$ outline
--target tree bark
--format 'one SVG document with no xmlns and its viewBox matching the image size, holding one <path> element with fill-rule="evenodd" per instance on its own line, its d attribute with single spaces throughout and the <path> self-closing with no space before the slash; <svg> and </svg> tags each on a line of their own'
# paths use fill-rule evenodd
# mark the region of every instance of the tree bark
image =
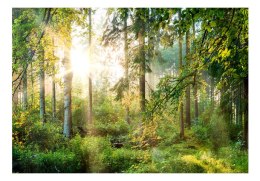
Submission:
<svg viewBox="0 0 260 181">
<path fill-rule="evenodd" d="M 214 77 L 211 76 L 210 79 L 210 93 L 211 105 L 214 106 L 214 85 L 215 87 L 214 82 Z"/>
<path fill-rule="evenodd" d="M 195 76 L 194 79 L 193 94 L 194 92 L 194 102 L 195 118 L 195 122 L 197 122 L 198 121 L 199 113 L 198 101 L 197 88 L 197 81 L 196 83 L 197 76 Z M 193 40 L 193 53 L 196 54 L 195 39 L 195 23 L 194 20 L 192 25 L 193 33 L 192 38 Z M 196 57 L 194 57 L 194 63 L 196 63 L 197 59 L 196 61 Z"/>
<path fill-rule="evenodd" d="M 53 66 L 53 70 L 52 83 L 52 117 L 54 121 L 56 117 L 56 91 L 55 76 L 55 66 Z"/>
<path fill-rule="evenodd" d="M 138 34 L 139 46 L 139 52 L 140 70 L 140 75 L 139 79 L 140 89 L 140 104 L 141 112 L 145 112 L 145 52 L 144 48 L 145 38 L 144 33 L 144 29 L 143 25 L 144 23 L 142 20 L 142 26 Z"/>
<path fill-rule="evenodd" d="M 63 65 L 66 73 L 64 75 L 64 117 L 63 134 L 64 136 L 69 138 L 71 137 L 72 129 L 72 121 L 71 102 L 71 97 L 72 83 L 72 79 L 73 75 L 71 69 L 70 55 L 69 48 L 67 47 L 65 47 L 64 57 L 63 61 Z"/>
<path fill-rule="evenodd" d="M 184 123 L 183 108 L 183 104 L 182 95 L 180 98 L 179 108 L 180 112 L 180 138 L 183 139 L 184 137 Z M 181 74 L 182 70 L 182 35 L 180 31 L 179 32 L 179 37 L 178 41 L 179 47 L 179 75 Z M 178 13 L 179 19 L 181 22 L 181 9 Z"/>
<path fill-rule="evenodd" d="M 23 110 L 27 110 L 28 105 L 28 101 L 27 90 L 28 89 L 27 86 L 27 70 L 25 70 L 23 77 L 23 102 L 22 100 L 23 104 Z"/>
<path fill-rule="evenodd" d="M 197 86 L 195 82 L 194 89 L 194 101 L 195 115 L 195 120 L 197 123 L 199 115 L 198 101 L 197 90 Z"/>
<path fill-rule="evenodd" d="M 128 38 L 127 25 L 128 11 L 126 8 L 125 12 L 126 10 L 125 14 L 126 12 L 124 19 L 124 47 L 125 63 L 125 70 L 126 86 L 126 92 L 127 100 L 129 100 L 129 72 L 128 72 L 129 67 L 128 63 L 129 65 L 128 58 Z M 129 102 L 127 102 L 126 107 L 126 112 L 125 119 L 128 124 L 130 124 L 129 107 Z"/>
<path fill-rule="evenodd" d="M 44 53 L 43 51 L 43 56 L 41 57 L 42 59 L 40 62 L 40 73 L 39 77 L 40 81 L 40 118 L 43 123 L 47 122 L 46 121 L 45 108 L 45 79 L 44 62 Z"/>
<path fill-rule="evenodd" d="M 92 103 L 92 83 L 91 72 L 89 75 L 88 83 L 89 82 L 88 86 L 89 92 L 88 91 L 89 95 L 88 108 L 88 121 L 90 125 L 93 124 L 93 118 L 92 114 L 93 116 Z M 91 33 L 92 29 L 91 20 L 91 8 L 89 8 L 89 13 L 88 11 L 89 19 L 89 62 L 93 61 L 90 59 L 92 58 L 91 53 L 92 53 L 91 50 L 91 43 L 92 37 Z"/>
<path fill-rule="evenodd" d="M 248 148 L 248 78 L 247 76 L 244 80 L 244 132 L 243 134 L 245 145 L 244 145 L 247 150 Z"/>
<path fill-rule="evenodd" d="M 32 62 L 30 63 L 31 65 L 30 64 L 31 70 L 31 76 L 30 74 L 31 82 L 31 106 L 33 109 L 35 105 L 34 104 L 34 84 L 33 69 Z"/>
<path fill-rule="evenodd" d="M 191 127 L 191 123 L 190 110 L 190 87 L 189 84 L 186 88 L 186 123 L 189 129 Z M 186 66 L 189 66 L 190 64 L 190 34 L 189 30 L 187 30 L 186 35 Z"/>
</svg>

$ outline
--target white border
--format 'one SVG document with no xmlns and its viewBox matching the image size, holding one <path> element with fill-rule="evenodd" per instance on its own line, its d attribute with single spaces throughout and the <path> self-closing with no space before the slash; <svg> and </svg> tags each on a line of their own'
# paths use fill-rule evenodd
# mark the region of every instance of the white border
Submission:
<svg viewBox="0 0 260 181">
<path fill-rule="evenodd" d="M 260 29 L 259 28 L 259 8 L 257 0 L 157 0 L 133 0 L 129 1 L 125 0 L 14 0 L 10 1 L 0 1 L 1 24 L 0 29 L 0 102 L 0 170 L 1 180 L 17 179 L 22 180 L 44 180 L 48 178 L 52 180 L 63 179 L 73 180 L 78 179 L 100 180 L 106 179 L 117 180 L 128 179 L 132 181 L 137 179 L 144 180 L 160 180 L 169 179 L 192 180 L 196 179 L 203 180 L 242 180 L 244 181 L 248 179 L 253 180 L 260 178 L 259 163 L 259 156 L 260 152 L 259 145 L 260 132 L 259 97 L 260 92 L 259 87 L 260 82 L 259 69 L 260 56 L 258 52 L 260 51 L 259 40 Z M 11 123 L 12 119 L 11 110 L 12 106 L 11 99 L 11 57 L 12 53 L 11 30 L 11 19 L 12 7 L 105 7 L 190 7 L 249 7 L 250 16 L 249 27 L 249 83 L 250 87 L 249 92 L 249 145 L 249 174 L 117 174 L 67 174 L 62 176 L 54 174 L 12 174 L 11 165 L 12 152 L 11 143 L 11 131 L 12 127 Z"/>
<path fill-rule="evenodd" d="M 105 8 L 108 7 L 247 7 L 249 3 L 245 0 L 13 0 L 12 3 L 12 7 L 90 7 L 88 6 L 95 7 L 101 7 Z"/>
</svg>

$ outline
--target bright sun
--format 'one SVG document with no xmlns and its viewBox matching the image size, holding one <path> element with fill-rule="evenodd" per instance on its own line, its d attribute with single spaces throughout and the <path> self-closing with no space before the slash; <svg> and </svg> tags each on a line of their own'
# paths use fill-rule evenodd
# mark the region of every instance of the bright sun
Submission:
<svg viewBox="0 0 260 181">
<path fill-rule="evenodd" d="M 89 69 L 89 64 L 88 55 L 86 49 L 85 51 L 81 49 L 72 48 L 71 51 L 71 61 L 73 74 L 76 75 L 80 76 L 81 78 L 86 77 Z"/>
<path fill-rule="evenodd" d="M 122 66 L 116 60 L 118 55 L 117 55 L 113 52 L 102 52 L 103 56 L 95 57 L 95 61 L 90 62 L 89 57 L 88 45 L 86 43 L 84 44 L 80 38 L 72 35 L 72 40 L 71 57 L 70 55 L 71 61 L 72 71 L 74 76 L 81 79 L 86 79 L 86 77 L 91 76 L 93 81 L 97 80 L 99 75 L 104 75 L 103 73 L 106 72 L 107 74 L 106 76 L 110 76 L 110 82 L 114 83 L 120 79 L 124 74 L 124 70 Z M 106 64 L 101 63 L 107 61 L 106 57 L 106 53 L 110 53 L 110 63 Z M 79 30 L 81 28 L 75 27 L 76 30 Z"/>
</svg>

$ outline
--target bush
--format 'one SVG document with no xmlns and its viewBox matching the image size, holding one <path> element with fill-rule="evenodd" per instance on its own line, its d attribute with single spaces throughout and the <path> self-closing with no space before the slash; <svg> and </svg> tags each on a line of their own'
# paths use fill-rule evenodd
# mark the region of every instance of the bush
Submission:
<svg viewBox="0 0 260 181">
<path fill-rule="evenodd" d="M 45 151 L 51 150 L 54 151 L 65 146 L 63 143 L 65 143 L 64 138 L 62 134 L 62 127 L 61 123 L 57 120 L 57 122 L 49 121 L 48 122 L 43 124 L 39 119 L 39 116 L 37 112 L 37 116 L 33 109 L 31 112 L 27 111 L 20 112 L 13 116 L 13 144 L 16 145 L 25 145 L 23 146 L 33 145 L 38 149 Z"/>
<path fill-rule="evenodd" d="M 122 148 L 120 149 L 113 149 L 109 154 L 105 153 L 103 159 L 107 166 L 108 170 L 108 172 L 114 173 L 131 172 L 139 172 L 137 171 L 132 169 L 134 168 L 140 164 L 144 164 L 144 165 L 150 162 L 151 161 L 151 157 L 149 152 L 148 151 L 134 150 Z"/>
<path fill-rule="evenodd" d="M 27 148 L 26 149 L 22 149 L 18 147 L 14 146 L 13 149 L 13 172 L 32 173 L 68 173 L 79 172 L 81 168 L 79 161 L 74 153 L 66 151 L 67 150 L 61 150 L 54 152 L 51 151 L 47 152 L 43 152 L 33 151 Z"/>
<path fill-rule="evenodd" d="M 109 98 L 103 97 L 99 97 L 99 100 L 96 101 L 100 102 L 95 105 L 99 105 L 94 107 L 93 106 L 93 111 L 97 122 L 110 123 L 114 123 L 118 121 L 120 121 L 120 119 L 124 117 L 124 110 L 123 110 L 121 105 L 119 105 L 119 103 L 113 101 L 108 99 Z"/>
<path fill-rule="evenodd" d="M 26 129 L 28 129 L 28 133 L 26 137 L 26 144 L 29 145 L 29 144 L 33 144 L 38 146 L 40 150 L 44 150 L 46 151 L 50 150 L 54 151 L 59 149 L 65 146 L 64 143 L 65 143 L 65 139 L 63 136 L 61 128 L 61 125 L 57 124 L 58 123 L 48 122 L 43 124 L 40 122 L 36 122 L 31 125 L 31 126 Z"/>
<path fill-rule="evenodd" d="M 200 121 L 198 121 L 198 123 L 192 126 L 192 130 L 195 136 L 199 142 L 203 143 L 207 143 L 209 140 L 209 129 L 207 125 L 205 125 Z"/>
<path fill-rule="evenodd" d="M 234 172 L 243 173 L 248 173 L 248 155 L 247 151 L 240 149 L 240 145 L 239 148 L 237 144 L 234 144 L 234 145 L 226 147 L 221 148 L 218 153 L 218 157 L 221 158 L 223 158 L 232 165 Z"/>
<path fill-rule="evenodd" d="M 125 121 L 121 120 L 114 123 L 108 123 L 96 122 L 94 127 L 95 131 L 95 135 L 96 134 L 100 136 L 106 136 L 110 135 L 115 136 L 124 135 L 128 134 L 129 130 L 129 126 Z"/>
<path fill-rule="evenodd" d="M 229 142 L 229 136 L 227 126 L 225 121 L 223 117 L 218 109 L 216 109 L 213 114 L 210 121 L 210 142 L 211 140 L 213 150 L 217 152 L 220 147 L 226 146 Z"/>
<path fill-rule="evenodd" d="M 83 172 L 98 173 L 103 172 L 107 172 L 107 168 L 106 165 L 103 160 L 103 155 L 106 154 L 110 155 L 112 150 L 110 142 L 108 138 L 98 137 L 90 137 L 82 138 L 78 135 L 71 139 L 68 148 L 71 152 L 75 153 L 80 161 L 80 164 L 82 168 Z"/>
</svg>

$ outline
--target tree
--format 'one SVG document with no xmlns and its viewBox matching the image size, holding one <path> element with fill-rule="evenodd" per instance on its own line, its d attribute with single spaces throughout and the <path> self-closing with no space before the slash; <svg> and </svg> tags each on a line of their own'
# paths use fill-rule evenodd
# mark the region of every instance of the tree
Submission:
<svg viewBox="0 0 260 181">
<path fill-rule="evenodd" d="M 39 59 L 40 59 L 39 65 L 40 67 L 39 75 L 40 87 L 40 118 L 43 123 L 47 122 L 46 121 L 45 103 L 45 77 L 44 62 L 45 62 L 44 57 L 44 50 L 40 51 Z"/>
<path fill-rule="evenodd" d="M 137 9 L 136 12 L 136 22 L 138 26 L 140 26 L 137 32 L 138 39 L 139 45 L 139 53 L 138 57 L 139 61 L 139 82 L 140 90 L 139 88 L 140 94 L 140 106 L 141 112 L 145 112 L 145 70 L 146 66 L 145 55 L 145 26 L 144 28 L 145 23 L 144 19 L 145 19 L 144 11 L 146 11 L 143 9 Z"/>
<path fill-rule="evenodd" d="M 199 112 L 198 99 L 198 83 L 197 85 L 198 75 L 199 74 L 198 71 L 194 78 L 193 92 L 194 94 L 194 107 L 195 117 L 195 121 L 197 121 L 199 116 Z M 195 41 L 196 37 L 195 22 L 195 20 L 193 14 L 192 15 L 192 28 L 193 32 L 192 36 L 193 44 L 193 54 L 196 55 L 196 45 Z M 193 63 L 197 64 L 197 57 L 195 56 L 193 56 Z"/>
<path fill-rule="evenodd" d="M 125 71 L 126 87 L 126 96 L 128 97 L 130 96 L 129 91 L 129 66 L 128 49 L 128 34 L 127 25 L 128 13 L 128 9 L 126 8 L 122 9 L 124 10 L 122 14 L 123 14 L 123 19 L 124 23 L 123 27 L 124 31 L 124 55 L 125 67 Z M 127 102 L 126 109 L 126 117 L 125 115 L 126 122 L 128 122 L 130 124 L 129 106 L 129 102 Z"/>
<path fill-rule="evenodd" d="M 71 136 L 72 130 L 72 122 L 71 103 L 71 96 L 72 84 L 72 80 L 73 74 L 71 70 L 70 53 L 70 48 L 69 46 L 70 42 L 65 42 L 64 55 L 63 64 L 66 74 L 65 72 L 63 79 L 64 77 L 64 121 L 63 132 L 64 136 L 70 138 Z M 67 41 L 69 41 L 68 39 Z"/>
<path fill-rule="evenodd" d="M 90 73 L 88 81 L 89 83 L 88 94 L 89 92 L 88 108 L 88 118 L 89 124 L 93 124 L 92 109 L 92 82 L 91 73 Z M 92 30 L 91 19 L 91 14 L 92 12 L 90 7 L 88 12 L 89 18 L 89 59 L 90 63 L 92 61 L 91 57 L 92 59 L 91 53 L 92 55 L 91 46 L 92 46 L 91 41 L 92 36 L 91 34 L 92 32 L 91 28 Z"/>
<path fill-rule="evenodd" d="M 27 90 L 27 70 L 24 71 L 23 82 L 22 86 L 23 84 L 23 109 L 26 110 L 28 106 Z"/>
<path fill-rule="evenodd" d="M 183 111 L 183 107 L 182 96 L 181 95 L 179 101 L 180 101 L 179 105 L 180 115 L 179 113 L 180 117 L 180 138 L 183 139 L 184 137 L 184 124 Z M 179 35 L 178 39 L 179 51 L 179 75 L 182 71 L 182 65 L 183 67 L 182 62 L 182 36 L 181 29 L 179 26 Z M 181 10 L 178 11 L 179 22 L 181 22 Z"/>
<path fill-rule="evenodd" d="M 189 129 L 191 127 L 191 123 L 190 110 L 190 87 L 189 84 L 186 88 L 185 98 L 186 100 L 185 106 L 186 108 L 185 112 L 186 110 L 185 116 L 186 114 L 185 118 L 185 121 Z M 186 30 L 186 66 L 187 68 L 190 64 L 190 30 L 188 30 L 190 29 Z"/>
<path fill-rule="evenodd" d="M 55 64 L 53 65 L 52 80 L 52 115 L 53 121 L 56 117 L 56 90 L 55 75 Z"/>
</svg>

